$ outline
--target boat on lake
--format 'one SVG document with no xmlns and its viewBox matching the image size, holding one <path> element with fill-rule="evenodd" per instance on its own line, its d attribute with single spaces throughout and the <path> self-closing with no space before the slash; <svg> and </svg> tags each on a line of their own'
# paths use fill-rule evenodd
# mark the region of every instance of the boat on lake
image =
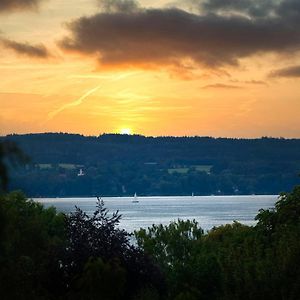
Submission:
<svg viewBox="0 0 300 300">
<path fill-rule="evenodd" d="M 137 196 L 136 192 L 134 195 L 134 199 L 133 197 L 132 203 L 139 203 L 139 201 L 137 197 Z"/>
</svg>

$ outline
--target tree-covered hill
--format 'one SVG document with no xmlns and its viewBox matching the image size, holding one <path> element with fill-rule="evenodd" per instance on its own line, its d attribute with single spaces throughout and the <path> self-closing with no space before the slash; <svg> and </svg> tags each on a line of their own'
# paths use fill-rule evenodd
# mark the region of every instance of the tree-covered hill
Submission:
<svg viewBox="0 0 300 300">
<path fill-rule="evenodd" d="M 224 194 L 276 194 L 285 190 L 289 190 L 300 181 L 298 175 L 300 171 L 300 140 L 279 138 L 240 139 L 201 137 L 146 137 L 138 135 L 128 135 L 106 134 L 94 137 L 71 134 L 56 133 L 13 135 L 0 138 L 15 141 L 31 158 L 31 163 L 25 167 L 15 170 L 12 174 L 10 189 L 23 189 L 29 196 L 56 196 L 131 195 L 136 192 L 140 195 L 184 195 L 193 193 L 197 195 Z M 81 168 L 83 175 L 78 176 Z"/>
</svg>

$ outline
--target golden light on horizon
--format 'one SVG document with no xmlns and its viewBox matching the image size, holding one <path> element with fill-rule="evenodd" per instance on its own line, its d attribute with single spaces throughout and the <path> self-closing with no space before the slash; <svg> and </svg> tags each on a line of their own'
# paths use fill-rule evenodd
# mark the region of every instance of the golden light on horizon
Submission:
<svg viewBox="0 0 300 300">
<path fill-rule="evenodd" d="M 120 134 L 129 135 L 133 134 L 132 133 L 132 130 L 129 128 L 121 128 L 120 130 Z"/>
<path fill-rule="evenodd" d="M 277 23 L 284 22 L 274 32 L 287 29 L 286 34 L 274 35 L 268 26 L 261 29 L 264 33 L 256 34 L 261 25 L 261 19 L 241 12 L 239 20 L 234 16 L 242 9 L 238 4 L 227 11 L 228 6 L 224 5 L 226 18 L 213 12 L 212 16 L 206 9 L 191 11 L 183 4 L 174 5 L 181 13 L 169 18 L 171 11 L 165 7 L 167 0 L 150 1 L 146 0 L 137 0 L 141 9 L 133 12 L 118 11 L 118 1 L 106 1 L 113 8 L 109 14 L 97 8 L 94 0 L 81 1 L 35 0 L 35 4 L 41 2 L 38 10 L 29 4 L 18 6 L 16 11 L 10 9 L 10 5 L 0 5 L 1 23 L 0 48 L 1 53 L 0 62 L 1 85 L 0 90 L 0 134 L 48 132 L 64 132 L 96 135 L 100 132 L 112 132 L 122 134 L 140 134 L 150 136 L 160 136 L 173 135 L 178 136 L 193 135 L 237 137 L 254 137 L 267 136 L 300 137 L 300 120 L 298 116 L 300 108 L 300 53 L 292 53 L 292 49 L 297 49 L 299 42 L 288 28 L 298 29 L 299 25 L 285 15 L 278 16 Z M 154 29 L 146 19 L 149 7 L 157 9 L 158 26 Z M 253 35 L 245 40 L 243 28 L 245 23 Z M 236 33 L 229 30 L 237 21 L 242 22 Z M 120 21 L 124 17 L 124 29 L 115 31 Z M 260 36 L 264 34 L 269 40 L 262 44 Z M 199 34 L 206 27 L 208 34 Z M 10 0 L 17 5 L 22 0 Z M 216 23 L 210 22 L 211 18 L 216 18 Z M 180 35 L 171 34 L 180 30 Z M 276 4 L 273 12 L 277 16 Z M 220 49 L 213 45 L 224 45 Z M 74 24 L 67 28 L 64 24 Z M 284 48 L 281 44 L 290 45 Z M 182 29 L 180 24 L 186 24 Z M 151 42 L 146 39 L 151 36 Z"/>
</svg>

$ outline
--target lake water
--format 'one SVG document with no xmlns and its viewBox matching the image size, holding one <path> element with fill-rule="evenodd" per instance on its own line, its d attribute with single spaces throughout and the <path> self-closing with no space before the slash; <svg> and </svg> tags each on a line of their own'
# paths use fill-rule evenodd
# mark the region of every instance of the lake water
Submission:
<svg viewBox="0 0 300 300">
<path fill-rule="evenodd" d="M 138 197 L 138 203 L 133 203 L 133 197 L 103 197 L 105 205 L 111 213 L 118 210 L 122 216 L 120 227 L 130 232 L 140 228 L 146 228 L 154 224 L 167 224 L 179 218 L 184 220 L 189 219 L 195 219 L 205 231 L 210 229 L 215 226 L 231 223 L 235 220 L 248 225 L 255 225 L 254 219 L 257 214 L 259 209 L 264 208 L 264 209 L 273 207 L 278 197 L 277 195 L 252 195 L 250 196 L 183 196 L 178 197 L 174 196 L 166 197 Z M 56 207 L 58 211 L 68 213 L 75 210 L 75 205 L 79 207 L 88 214 L 90 215 L 94 212 L 96 205 L 96 198 L 40 198 L 35 200 L 41 203 L 46 207 L 52 206 Z"/>
</svg>

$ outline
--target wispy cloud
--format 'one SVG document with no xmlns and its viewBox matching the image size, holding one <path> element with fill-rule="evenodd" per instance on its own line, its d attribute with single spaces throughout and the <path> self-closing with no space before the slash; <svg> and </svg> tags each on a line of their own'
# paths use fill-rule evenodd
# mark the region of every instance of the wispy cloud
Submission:
<svg viewBox="0 0 300 300">
<path fill-rule="evenodd" d="M 57 115 L 63 111 L 72 107 L 78 106 L 78 105 L 82 104 L 84 100 L 94 93 L 99 89 L 101 85 L 96 86 L 96 87 L 89 90 L 84 94 L 80 97 L 74 101 L 71 102 L 63 105 L 57 109 L 48 113 L 48 117 L 46 121 L 50 121 L 51 120 Z M 126 73 L 122 73 L 114 75 L 89 75 L 91 74 L 83 75 L 74 75 L 69 77 L 71 78 L 75 78 L 94 79 L 101 79 L 108 80 L 108 82 L 115 82 L 126 78 L 136 74 L 140 72 L 128 72 Z"/>
<path fill-rule="evenodd" d="M 87 98 L 92 94 L 96 92 L 100 87 L 100 85 L 99 85 L 92 89 L 91 89 L 88 91 L 86 93 L 76 100 L 72 102 L 68 103 L 53 111 L 49 113 L 48 112 L 48 116 L 47 121 L 49 121 L 55 117 L 57 115 L 63 111 L 69 108 L 77 106 L 83 103 L 83 101 Z"/>
<path fill-rule="evenodd" d="M 24 55 L 36 58 L 41 58 L 45 59 L 50 57 L 50 54 L 46 47 L 42 44 L 39 44 L 33 45 L 26 42 L 25 43 L 19 42 L 4 38 L 0 38 L 0 43 L 5 47 L 12 50 L 16 53 L 22 55 Z"/>
<path fill-rule="evenodd" d="M 242 87 L 233 85 L 224 84 L 220 83 L 215 83 L 217 84 L 211 84 L 201 87 L 204 89 L 242 89 Z"/>
<path fill-rule="evenodd" d="M 229 81 L 233 83 L 252 85 L 262 85 L 266 86 L 268 85 L 265 81 L 259 80 L 241 80 L 233 79 L 235 80 L 231 80 Z"/>
<path fill-rule="evenodd" d="M 129 72 L 123 73 L 125 72 L 114 74 L 103 75 L 95 74 L 81 74 L 73 75 L 69 76 L 69 78 L 88 79 L 101 79 L 115 81 L 121 80 L 134 75 L 141 73 L 140 71 L 131 71 L 133 72 Z"/>
<path fill-rule="evenodd" d="M 22 10 L 36 10 L 40 2 L 44 1 L 42 0 L 1 0 L 0 3 L 0 13 L 3 12 L 8 12 Z"/>
</svg>

